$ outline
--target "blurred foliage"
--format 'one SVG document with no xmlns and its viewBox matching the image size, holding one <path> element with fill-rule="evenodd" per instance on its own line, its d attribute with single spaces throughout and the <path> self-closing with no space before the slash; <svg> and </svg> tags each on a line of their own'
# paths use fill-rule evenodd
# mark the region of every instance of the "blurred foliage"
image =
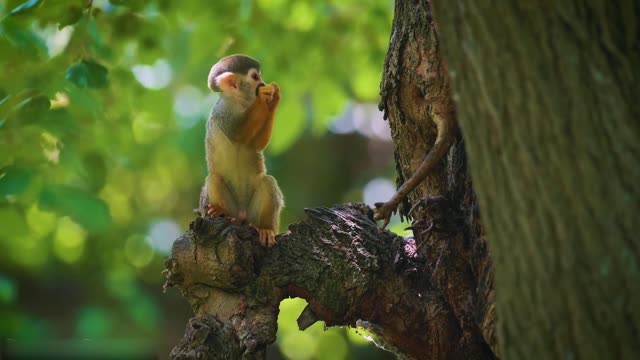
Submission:
<svg viewBox="0 0 640 360">
<path fill-rule="evenodd" d="M 203 141 L 205 120 L 217 97 L 205 87 L 209 67 L 221 57 L 233 53 L 248 53 L 261 61 L 264 80 L 278 82 L 284 94 L 271 143 L 267 151 L 269 169 L 281 182 L 288 204 L 282 218 L 285 225 L 300 218 L 304 206 L 363 200 L 360 189 L 368 177 L 380 175 L 353 165 L 367 158 L 367 139 L 345 135 L 338 140 L 326 131 L 349 102 L 377 102 L 379 83 L 392 20 L 393 2 L 389 0 L 332 0 L 316 1 L 270 0 L 215 1 L 125 0 L 0 0 L 0 202 L 0 337 L 26 340 L 61 338 L 140 338 L 165 343 L 164 355 L 179 338 L 190 312 L 177 294 L 160 294 L 162 261 L 174 239 L 192 218 L 206 170 Z M 286 359 L 333 359 L 383 356 L 339 329 L 323 332 L 315 326 L 301 333 L 289 323 L 301 309 L 283 309 L 278 344 Z M 392 167 L 383 166 L 384 175 L 393 175 Z M 327 153 L 326 160 L 316 159 L 323 150 Z"/>
</svg>

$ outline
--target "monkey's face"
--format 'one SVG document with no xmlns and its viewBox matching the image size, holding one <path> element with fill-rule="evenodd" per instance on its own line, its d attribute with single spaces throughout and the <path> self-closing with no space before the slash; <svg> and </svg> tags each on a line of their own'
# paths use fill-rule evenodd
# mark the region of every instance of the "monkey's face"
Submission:
<svg viewBox="0 0 640 360">
<path fill-rule="evenodd" d="M 253 103 L 257 96 L 258 88 L 265 85 L 261 77 L 260 71 L 255 68 L 250 68 L 245 74 L 226 72 L 219 75 L 215 78 L 215 85 L 222 93 L 225 97 L 234 99 L 239 102 L 249 104 Z"/>
<path fill-rule="evenodd" d="M 262 79 L 261 76 L 260 71 L 257 69 L 253 68 L 251 69 L 250 69 L 245 77 L 244 82 L 249 85 L 249 90 L 252 91 L 255 96 L 257 96 L 259 87 L 264 86 L 265 86 L 265 84 Z"/>
</svg>

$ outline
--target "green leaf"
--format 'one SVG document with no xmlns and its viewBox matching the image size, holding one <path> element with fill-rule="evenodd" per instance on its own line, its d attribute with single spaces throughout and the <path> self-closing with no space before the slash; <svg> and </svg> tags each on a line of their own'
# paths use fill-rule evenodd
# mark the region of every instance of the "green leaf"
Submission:
<svg viewBox="0 0 640 360">
<path fill-rule="evenodd" d="M 82 88 L 104 88 L 108 83 L 108 72 L 107 68 L 92 60 L 84 60 L 68 68 L 65 75 L 65 78 Z"/>
<path fill-rule="evenodd" d="M 26 55 L 35 58 L 43 58 L 47 56 L 48 50 L 45 41 L 41 38 L 29 28 L 30 24 L 19 21 L 15 21 L 10 18 L 6 18 L 0 22 L 0 34 L 4 36 L 7 41 L 8 39 L 9 49 L 18 49 L 16 53 L 3 54 L 3 56 L 11 56 L 11 58 L 23 60 L 25 58 L 19 55 Z M 3 49 L 3 52 L 9 50 Z"/>
<path fill-rule="evenodd" d="M 84 13 L 84 9 L 80 7 L 76 6 L 71 6 L 66 9 L 60 16 L 58 24 L 58 29 L 62 29 L 66 26 L 75 24 L 81 19 Z"/>
<path fill-rule="evenodd" d="M 9 196 L 18 196 L 26 191 L 29 187 L 33 179 L 33 171 L 15 166 L 11 166 L 0 171 L 0 201 Z"/>
<path fill-rule="evenodd" d="M 45 120 L 38 123 L 40 127 L 59 137 L 64 137 L 72 134 L 77 131 L 77 125 L 72 117 L 66 109 L 54 109 L 49 111 Z"/>
<path fill-rule="evenodd" d="M 107 172 L 107 166 L 103 156 L 96 152 L 92 152 L 85 155 L 83 159 L 84 166 L 87 170 L 87 183 L 90 189 L 97 191 L 101 190 L 104 185 L 106 181 Z"/>
<path fill-rule="evenodd" d="M 10 15 L 15 15 L 28 13 L 42 3 L 42 0 L 30 0 L 28 1 L 23 3 L 12 10 L 11 9 Z"/>
<path fill-rule="evenodd" d="M 89 231 L 95 233 L 100 233 L 109 229 L 111 225 L 111 218 L 108 207 L 102 200 L 87 192 L 71 187 L 63 185 L 47 185 L 40 195 L 40 203 L 43 209 L 51 210 L 61 215 L 66 215 Z"/>
<path fill-rule="evenodd" d="M 23 123 L 32 123 L 45 118 L 46 114 L 50 107 L 50 101 L 48 97 L 41 95 L 37 95 L 39 96 L 30 97 L 24 100 L 17 105 L 18 110 L 17 114 L 17 118 Z"/>
<path fill-rule="evenodd" d="M 76 117 L 83 116 L 90 113 L 94 117 L 97 113 L 102 111 L 102 104 L 96 94 L 78 86 L 72 85 L 69 83 L 61 84 L 61 87 L 69 97 L 69 105 L 68 110 Z"/>
<path fill-rule="evenodd" d="M 148 4 L 149 0 L 109 0 L 110 3 L 114 5 L 121 6 L 125 6 L 130 8 L 134 10 L 141 10 Z"/>
</svg>

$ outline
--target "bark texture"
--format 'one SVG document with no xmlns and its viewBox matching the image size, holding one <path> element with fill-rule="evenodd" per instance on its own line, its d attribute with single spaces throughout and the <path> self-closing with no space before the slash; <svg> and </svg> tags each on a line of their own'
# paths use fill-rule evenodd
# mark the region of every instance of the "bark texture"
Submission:
<svg viewBox="0 0 640 360">
<path fill-rule="evenodd" d="M 455 93 L 456 105 L 468 152 L 475 186 L 491 243 L 491 250 L 496 270 L 497 305 L 502 353 L 510 359 L 640 359 L 640 243 L 637 232 L 640 209 L 640 101 L 640 5 L 639 1 L 567 0 L 532 2 L 506 1 L 497 6 L 470 0 L 437 3 L 435 12 Z"/>
<path fill-rule="evenodd" d="M 196 316 L 189 322 L 184 338 L 171 353 L 171 359 L 263 359 L 266 346 L 275 340 L 279 301 L 290 296 L 304 297 L 310 304 L 298 320 L 302 328 L 307 327 L 317 320 L 323 320 L 328 325 L 362 325 L 381 336 L 401 354 L 418 359 L 491 359 L 492 353 L 480 338 L 469 338 L 444 296 L 417 271 L 415 243 L 388 232 L 380 232 L 373 220 L 372 210 L 361 203 L 330 208 L 307 209 L 305 221 L 290 226 L 289 232 L 278 236 L 278 245 L 267 252 L 258 244 L 256 233 L 248 227 L 232 225 L 224 218 L 198 218 L 192 223 L 189 231 L 174 243 L 171 256 L 166 262 L 167 286 L 177 286 L 192 305 Z"/>
<path fill-rule="evenodd" d="M 493 269 L 468 170 L 464 145 L 460 132 L 454 129 L 455 140 L 446 158 L 409 197 L 400 211 L 401 215 L 406 215 L 412 204 L 422 203 L 413 214 L 414 233 L 420 257 L 426 260 L 420 271 L 430 278 L 435 288 L 446 297 L 466 335 L 470 338 L 482 338 L 491 348 L 495 355 L 499 355 L 495 324 L 495 294 L 493 284 Z M 385 62 L 381 87 L 381 100 L 380 107 L 388 118 L 394 142 L 400 185 L 415 172 L 434 143 L 437 134 L 434 117 L 439 116 L 454 124 L 457 120 L 445 64 L 440 55 L 440 39 L 433 19 L 430 2 L 422 0 L 396 1 L 394 19 L 389 49 Z"/>
</svg>

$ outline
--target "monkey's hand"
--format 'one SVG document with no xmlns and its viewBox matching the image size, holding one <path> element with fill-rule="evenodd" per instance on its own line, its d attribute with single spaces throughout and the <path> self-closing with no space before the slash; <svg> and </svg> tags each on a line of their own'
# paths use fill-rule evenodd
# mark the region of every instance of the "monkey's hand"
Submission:
<svg viewBox="0 0 640 360">
<path fill-rule="evenodd" d="M 280 99 L 280 89 L 276 83 L 272 82 L 271 84 L 263 86 L 259 88 L 258 93 L 259 100 L 264 102 L 267 106 L 268 112 L 274 112 L 279 103 Z"/>
<path fill-rule="evenodd" d="M 264 229 L 258 229 L 259 237 L 259 241 L 262 246 L 271 248 L 272 247 L 276 244 L 275 236 L 275 232 L 274 230 Z"/>
</svg>

